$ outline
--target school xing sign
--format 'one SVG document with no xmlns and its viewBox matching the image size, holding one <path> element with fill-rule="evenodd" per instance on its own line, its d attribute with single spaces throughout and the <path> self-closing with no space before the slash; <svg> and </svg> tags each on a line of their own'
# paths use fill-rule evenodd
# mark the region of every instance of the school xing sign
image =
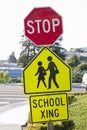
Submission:
<svg viewBox="0 0 87 130">
<path fill-rule="evenodd" d="M 61 120 L 65 120 L 69 118 L 68 109 L 67 98 L 67 94 L 63 93 L 62 94 L 56 93 L 57 94 L 52 94 L 38 95 L 30 96 L 30 104 L 31 114 L 30 112 L 31 116 L 31 122 L 35 123 L 44 122 L 48 122 Z"/>
<path fill-rule="evenodd" d="M 24 69 L 23 72 L 23 77 L 24 89 L 24 93 L 26 94 L 45 93 L 54 92 L 58 92 L 71 91 L 71 70 L 70 68 L 61 58 L 48 48 L 46 47 L 44 47 L 28 64 Z"/>
</svg>

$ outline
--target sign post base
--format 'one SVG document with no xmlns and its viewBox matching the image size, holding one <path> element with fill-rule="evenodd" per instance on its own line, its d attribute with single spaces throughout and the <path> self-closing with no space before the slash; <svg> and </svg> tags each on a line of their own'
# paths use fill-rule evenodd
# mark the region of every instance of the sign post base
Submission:
<svg viewBox="0 0 87 130">
<path fill-rule="evenodd" d="M 47 126 L 47 130 L 53 130 L 53 123 L 51 122 L 49 122 Z"/>
</svg>

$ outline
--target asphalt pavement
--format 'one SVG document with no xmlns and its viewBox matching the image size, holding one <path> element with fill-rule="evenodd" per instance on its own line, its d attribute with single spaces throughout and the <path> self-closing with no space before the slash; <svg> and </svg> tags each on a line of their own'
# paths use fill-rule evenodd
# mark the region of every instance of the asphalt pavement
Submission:
<svg viewBox="0 0 87 130">
<path fill-rule="evenodd" d="M 87 90 L 87 85 L 80 83 L 73 83 L 72 86 L 72 91 L 70 92 L 86 92 Z"/>
<path fill-rule="evenodd" d="M 13 84 L 0 84 L 0 107 L 6 105 L 8 105 L 19 102 L 26 101 L 28 100 L 28 96 L 25 95 L 23 90 L 23 86 L 20 85 L 20 86 L 16 84 L 17 85 Z"/>
<path fill-rule="evenodd" d="M 29 106 L 28 95 L 27 97 L 24 93 L 23 86 L 22 86 L 18 84 L 0 84 L 0 129 L 3 130 L 11 130 L 9 129 L 18 130 L 25 130 L 26 126 L 25 128 L 25 125 L 28 120 Z"/>
<path fill-rule="evenodd" d="M 10 105 L 12 107 L 13 104 L 17 103 L 15 104 L 20 105 L 19 102 L 21 103 L 25 101 L 26 102 L 28 102 L 28 96 L 25 95 L 24 92 L 23 86 L 19 84 L 0 84 L 0 112 L 1 112 L 7 109 L 7 107 L 5 107 Z M 86 85 L 79 83 L 73 83 L 72 86 L 72 91 L 70 92 L 85 92 L 87 87 Z M 4 109 L 2 109 L 3 106 Z"/>
</svg>

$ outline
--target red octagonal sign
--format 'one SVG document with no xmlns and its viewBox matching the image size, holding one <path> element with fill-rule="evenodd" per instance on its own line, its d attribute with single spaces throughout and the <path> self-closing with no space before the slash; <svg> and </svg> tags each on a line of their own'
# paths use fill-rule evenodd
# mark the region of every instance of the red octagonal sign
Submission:
<svg viewBox="0 0 87 130">
<path fill-rule="evenodd" d="M 41 45 L 51 45 L 59 38 L 63 31 L 62 30 L 62 17 L 51 8 L 50 7 L 46 7 L 44 8 L 34 8 L 28 15 L 24 20 L 24 23 L 25 35 L 38 46 Z"/>
</svg>

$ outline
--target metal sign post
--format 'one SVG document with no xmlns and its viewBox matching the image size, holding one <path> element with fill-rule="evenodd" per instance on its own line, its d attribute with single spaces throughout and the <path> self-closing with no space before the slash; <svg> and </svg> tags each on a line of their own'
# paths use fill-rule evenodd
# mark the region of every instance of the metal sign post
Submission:
<svg viewBox="0 0 87 130">
<path fill-rule="evenodd" d="M 53 123 L 51 122 L 50 121 L 47 125 L 47 130 L 53 130 Z"/>
</svg>

